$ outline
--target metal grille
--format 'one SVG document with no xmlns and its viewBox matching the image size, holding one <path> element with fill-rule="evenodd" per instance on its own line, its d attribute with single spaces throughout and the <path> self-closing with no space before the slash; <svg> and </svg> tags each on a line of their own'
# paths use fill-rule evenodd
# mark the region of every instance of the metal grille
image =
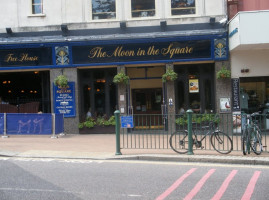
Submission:
<svg viewBox="0 0 269 200">
<path fill-rule="evenodd" d="M 187 115 L 138 115 L 134 114 L 133 116 L 134 122 L 133 120 L 134 128 L 121 128 L 120 134 L 121 148 L 124 149 L 170 149 L 169 139 L 172 133 L 187 130 Z M 214 128 L 218 128 L 221 132 L 227 133 L 232 140 L 233 146 L 233 151 L 242 151 L 241 138 L 241 115 L 233 115 L 229 113 L 225 114 L 192 114 L 192 128 L 196 133 L 198 141 L 202 139 L 208 131 L 206 127 L 208 124 L 213 122 Z M 256 117 L 262 134 L 262 140 L 265 152 L 268 152 L 267 147 L 268 140 L 267 135 L 269 131 L 269 122 L 265 115 L 259 115 Z M 207 135 L 204 140 L 202 140 L 201 145 L 203 150 L 214 150 L 210 142 L 210 136 L 212 135 Z M 193 149 L 201 149 L 194 146 Z"/>
</svg>

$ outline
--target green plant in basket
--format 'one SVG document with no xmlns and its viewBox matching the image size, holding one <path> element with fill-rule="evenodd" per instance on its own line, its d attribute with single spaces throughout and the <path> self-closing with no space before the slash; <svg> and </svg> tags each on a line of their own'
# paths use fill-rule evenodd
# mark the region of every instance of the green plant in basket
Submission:
<svg viewBox="0 0 269 200">
<path fill-rule="evenodd" d="M 231 71 L 227 69 L 227 68 L 223 66 L 217 73 L 217 79 L 226 78 L 230 78 L 231 76 Z"/>
<path fill-rule="evenodd" d="M 122 84 L 120 83 L 127 85 L 129 83 L 129 79 L 130 79 L 128 75 L 127 76 L 123 70 L 122 71 L 116 74 L 113 79 L 113 82 L 117 84 Z"/>
<path fill-rule="evenodd" d="M 66 76 L 64 75 L 60 75 L 58 76 L 54 79 L 54 83 L 56 86 L 63 87 L 64 88 L 68 86 L 68 80 Z"/>
<path fill-rule="evenodd" d="M 162 75 L 162 80 L 163 82 L 170 81 L 175 81 L 177 79 L 178 75 L 175 71 L 174 73 L 174 70 L 170 69 L 167 69 L 165 74 Z"/>
</svg>

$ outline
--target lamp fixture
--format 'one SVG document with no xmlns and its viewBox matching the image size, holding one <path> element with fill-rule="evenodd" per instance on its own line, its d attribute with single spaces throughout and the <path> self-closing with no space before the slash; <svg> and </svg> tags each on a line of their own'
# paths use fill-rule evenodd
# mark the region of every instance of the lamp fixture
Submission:
<svg viewBox="0 0 269 200">
<path fill-rule="evenodd" d="M 167 21 L 166 20 L 162 20 L 161 22 L 160 20 L 160 25 L 162 29 L 165 29 L 167 25 Z"/>
<path fill-rule="evenodd" d="M 63 33 L 67 33 L 68 32 L 68 28 L 66 24 L 62 24 L 61 26 L 61 30 Z"/>
<path fill-rule="evenodd" d="M 215 18 L 214 17 L 210 17 L 210 24 L 214 24 L 215 22 Z"/>
<path fill-rule="evenodd" d="M 124 22 L 120 22 L 120 27 L 121 29 L 125 29 L 126 27 L 126 22 L 122 21 Z"/>
<path fill-rule="evenodd" d="M 6 28 L 7 35 L 8 34 L 12 34 L 12 29 L 8 27 L 9 28 Z"/>
<path fill-rule="evenodd" d="M 249 71 L 249 69 L 241 69 L 241 73 L 248 73 Z"/>
</svg>

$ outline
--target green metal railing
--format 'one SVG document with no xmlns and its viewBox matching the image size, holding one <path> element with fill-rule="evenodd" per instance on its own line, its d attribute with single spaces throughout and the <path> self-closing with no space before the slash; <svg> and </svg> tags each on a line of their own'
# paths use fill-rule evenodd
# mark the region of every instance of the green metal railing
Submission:
<svg viewBox="0 0 269 200">
<path fill-rule="evenodd" d="M 232 140 L 233 144 L 233 151 L 242 151 L 241 138 L 241 114 L 237 115 L 234 115 L 230 113 L 216 114 L 195 114 L 190 110 L 184 115 L 172 115 L 150 114 L 146 115 L 138 114 L 133 114 L 133 128 L 122 128 L 118 127 L 116 128 L 117 148 L 117 153 L 120 153 L 120 149 L 170 149 L 169 140 L 171 134 L 177 131 L 181 131 L 188 130 L 190 134 L 192 131 L 196 131 L 197 138 L 200 139 L 205 135 L 207 131 L 204 127 L 213 122 L 221 131 L 228 134 Z M 265 115 L 258 115 L 257 118 L 263 137 L 262 139 L 264 147 L 264 151 L 267 152 L 267 145 L 268 141 L 267 135 L 269 132 L 269 122 Z M 202 142 L 202 150 L 214 150 L 210 143 L 210 135 L 207 135 L 205 139 Z M 120 126 L 120 112 L 114 114 L 118 120 L 118 126 Z M 196 150 L 196 147 L 189 146 L 188 154 L 193 154 L 192 149 Z M 188 141 L 192 141 L 190 138 Z"/>
</svg>

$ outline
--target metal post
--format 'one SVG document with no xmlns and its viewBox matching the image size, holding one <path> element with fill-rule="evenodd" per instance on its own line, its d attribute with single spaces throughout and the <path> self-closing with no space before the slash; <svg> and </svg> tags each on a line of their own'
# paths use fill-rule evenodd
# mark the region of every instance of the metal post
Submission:
<svg viewBox="0 0 269 200">
<path fill-rule="evenodd" d="M 51 138 L 54 138 L 52 139 L 58 138 L 55 134 L 55 113 L 52 113 L 52 134 Z"/>
<path fill-rule="evenodd" d="M 188 125 L 188 153 L 186 154 L 191 155 L 195 154 L 193 152 L 193 145 L 192 130 L 192 117 L 193 111 L 190 109 L 186 111 L 187 115 Z"/>
<path fill-rule="evenodd" d="M 64 129 L 64 114 L 62 114 L 63 125 L 63 129 L 61 133 L 58 135 L 62 136 L 65 136 Z"/>
<path fill-rule="evenodd" d="M 116 151 L 115 155 L 122 155 L 122 153 L 120 151 L 120 112 L 121 111 L 117 110 L 114 112 L 116 125 L 115 124 L 116 139 Z"/>
<path fill-rule="evenodd" d="M 4 113 L 4 130 L 2 138 L 7 138 L 10 136 L 7 136 L 7 132 L 6 119 L 6 113 Z"/>
</svg>

